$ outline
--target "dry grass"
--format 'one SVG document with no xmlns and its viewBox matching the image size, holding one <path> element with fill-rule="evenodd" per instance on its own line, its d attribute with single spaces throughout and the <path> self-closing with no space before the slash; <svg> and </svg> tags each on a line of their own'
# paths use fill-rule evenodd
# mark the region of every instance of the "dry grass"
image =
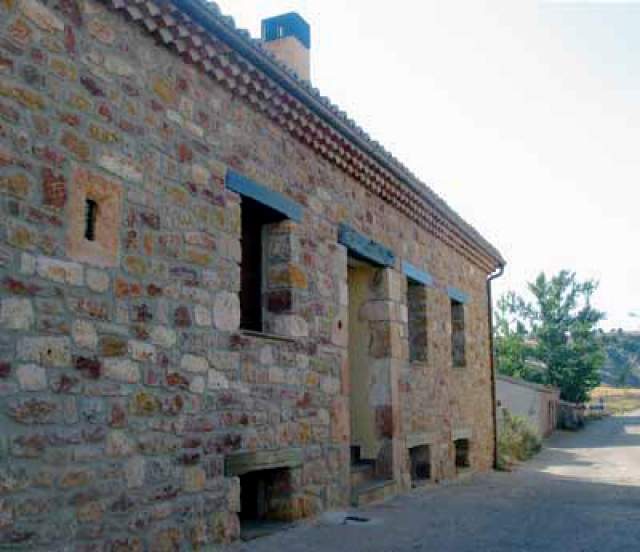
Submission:
<svg viewBox="0 0 640 552">
<path fill-rule="evenodd" d="M 617 388 L 606 386 L 602 386 L 592 390 L 591 397 L 592 402 L 597 402 L 601 397 L 604 399 L 607 410 L 615 414 L 622 414 L 640 409 L 640 388 Z"/>
<path fill-rule="evenodd" d="M 501 428 L 499 432 L 498 445 L 498 469 L 509 471 L 513 465 L 519 462 L 527 460 L 532 457 L 541 450 L 542 442 L 539 436 L 526 419 L 518 416 L 511 416 L 505 409 L 502 413 Z"/>
</svg>

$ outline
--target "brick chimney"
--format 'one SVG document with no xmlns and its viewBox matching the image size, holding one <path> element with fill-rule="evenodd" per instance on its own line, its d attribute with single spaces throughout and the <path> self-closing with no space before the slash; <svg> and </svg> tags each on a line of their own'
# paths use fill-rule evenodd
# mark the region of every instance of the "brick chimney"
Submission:
<svg viewBox="0 0 640 552">
<path fill-rule="evenodd" d="M 298 13 L 292 12 L 263 20 L 262 25 L 262 39 L 267 49 L 272 53 L 282 62 L 295 71 L 302 80 L 310 81 L 310 26 Z"/>
</svg>

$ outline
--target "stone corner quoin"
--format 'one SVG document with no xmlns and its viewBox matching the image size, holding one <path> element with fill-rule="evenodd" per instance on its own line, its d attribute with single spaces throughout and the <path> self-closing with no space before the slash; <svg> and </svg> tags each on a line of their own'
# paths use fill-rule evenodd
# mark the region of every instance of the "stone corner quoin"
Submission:
<svg viewBox="0 0 640 552">
<path fill-rule="evenodd" d="M 186 549 L 237 540 L 246 517 L 293 521 L 364 500 L 350 471 L 353 454 L 375 466 L 370 477 L 388 482 L 395 493 L 409 490 L 414 479 L 451 480 L 461 466 L 479 472 L 492 468 L 494 437 L 486 278 L 501 262 L 453 215 L 448 219 L 361 149 L 276 83 L 276 74 L 248 61 L 210 27 L 206 32 L 160 2 L 111 4 L 97 0 L 0 0 L 0 427 L 0 545 L 51 550 L 71 544 L 133 550 Z M 251 496 L 260 485 L 270 497 L 254 508 Z"/>
</svg>

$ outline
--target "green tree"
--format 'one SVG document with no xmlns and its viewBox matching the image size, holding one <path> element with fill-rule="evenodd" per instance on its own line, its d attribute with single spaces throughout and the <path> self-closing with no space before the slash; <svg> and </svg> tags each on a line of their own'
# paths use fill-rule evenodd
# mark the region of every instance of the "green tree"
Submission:
<svg viewBox="0 0 640 552">
<path fill-rule="evenodd" d="M 513 315 L 519 298 L 512 291 L 501 297 L 498 301 L 495 316 L 495 329 L 496 337 L 495 346 L 499 370 L 502 374 L 531 381 L 538 381 L 538 375 L 531 368 L 532 349 L 525 325 Z"/>
<path fill-rule="evenodd" d="M 579 282 L 574 272 L 562 271 L 549 279 L 543 272 L 527 287 L 533 300 L 528 301 L 512 292 L 500 299 L 496 316 L 496 343 L 498 370 L 502 373 L 519 376 L 529 380 L 559 386 L 563 400 L 574 402 L 587 401 L 589 392 L 600 383 L 600 374 L 605 358 L 601 335 L 597 328 L 598 323 L 604 318 L 604 314 L 593 307 L 590 301 L 599 284 L 590 280 Z"/>
</svg>

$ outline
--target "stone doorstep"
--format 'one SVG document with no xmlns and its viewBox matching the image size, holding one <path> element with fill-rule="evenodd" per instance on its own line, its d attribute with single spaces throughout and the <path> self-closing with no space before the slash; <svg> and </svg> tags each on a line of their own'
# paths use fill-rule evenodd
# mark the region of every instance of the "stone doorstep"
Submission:
<svg viewBox="0 0 640 552">
<path fill-rule="evenodd" d="M 393 480 L 375 480 L 373 481 L 368 481 L 357 487 L 352 489 L 351 498 L 351 502 L 352 506 L 358 508 L 384 501 L 397 495 L 398 491 L 396 482 Z"/>
</svg>

